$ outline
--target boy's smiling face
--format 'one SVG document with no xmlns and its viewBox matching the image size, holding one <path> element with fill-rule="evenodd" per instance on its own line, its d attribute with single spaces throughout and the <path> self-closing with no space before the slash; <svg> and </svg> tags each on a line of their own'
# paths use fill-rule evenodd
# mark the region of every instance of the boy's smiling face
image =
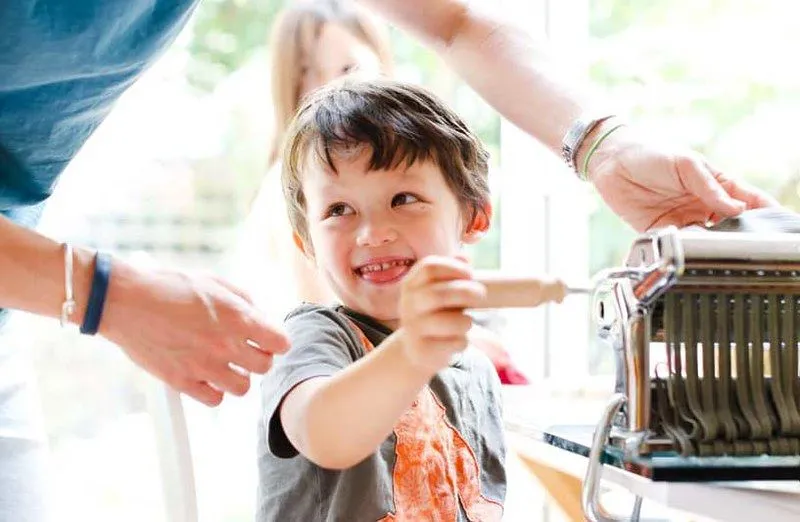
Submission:
<svg viewBox="0 0 800 522">
<path fill-rule="evenodd" d="M 405 161 L 392 170 L 369 171 L 370 149 L 364 146 L 349 157 L 343 154 L 332 156 L 336 172 L 332 172 L 311 161 L 302 178 L 302 188 L 306 203 L 306 211 L 310 244 L 304 246 L 305 252 L 315 263 L 319 272 L 345 306 L 374 318 L 392 327 L 396 327 L 401 281 L 417 260 L 429 255 L 457 255 L 463 243 L 476 241 L 485 230 L 467 226 L 467 216 L 437 166 L 433 161 L 416 162 L 407 168 Z"/>
</svg>

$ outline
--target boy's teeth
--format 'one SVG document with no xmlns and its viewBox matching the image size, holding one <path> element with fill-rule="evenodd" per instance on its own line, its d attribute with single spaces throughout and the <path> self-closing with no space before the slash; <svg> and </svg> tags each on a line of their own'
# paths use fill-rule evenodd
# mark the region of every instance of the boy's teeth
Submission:
<svg viewBox="0 0 800 522">
<path fill-rule="evenodd" d="M 362 273 L 386 270 L 396 266 L 404 266 L 408 264 L 408 262 L 404 260 L 397 260 L 399 261 L 394 261 L 379 263 L 372 264 L 364 266 L 361 270 Z"/>
</svg>

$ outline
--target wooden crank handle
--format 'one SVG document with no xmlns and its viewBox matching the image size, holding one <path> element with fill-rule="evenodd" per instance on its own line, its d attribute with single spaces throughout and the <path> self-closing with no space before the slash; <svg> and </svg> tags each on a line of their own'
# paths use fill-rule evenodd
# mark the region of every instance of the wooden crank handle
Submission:
<svg viewBox="0 0 800 522">
<path fill-rule="evenodd" d="M 485 285 L 487 290 L 487 297 L 484 303 L 480 308 L 536 307 L 549 302 L 561 303 L 566 295 L 572 291 L 562 280 L 554 278 L 512 277 L 481 277 L 476 280 Z"/>
</svg>

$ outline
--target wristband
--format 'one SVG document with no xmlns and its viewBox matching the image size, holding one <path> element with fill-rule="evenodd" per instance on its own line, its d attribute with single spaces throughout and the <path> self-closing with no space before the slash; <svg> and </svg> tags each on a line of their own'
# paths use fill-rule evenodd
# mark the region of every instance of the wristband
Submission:
<svg viewBox="0 0 800 522">
<path fill-rule="evenodd" d="M 95 256 L 94 269 L 90 293 L 85 312 L 83 322 L 80 327 L 80 333 L 88 335 L 95 335 L 98 331 L 104 308 L 110 275 L 111 267 L 111 256 L 105 253 L 97 252 Z"/>
<path fill-rule="evenodd" d="M 581 176 L 576 163 L 576 159 L 580 148 L 587 135 L 598 125 L 604 121 L 615 116 L 612 114 L 594 118 L 586 117 L 581 117 L 574 121 L 563 137 L 561 150 L 563 159 L 567 164 L 580 178 Z"/>
<path fill-rule="evenodd" d="M 582 167 L 578 174 L 580 179 L 584 181 L 588 181 L 588 167 L 590 159 L 601 143 L 612 133 L 626 124 L 620 123 L 613 126 L 596 139 L 588 151 L 584 159 Z"/>
</svg>

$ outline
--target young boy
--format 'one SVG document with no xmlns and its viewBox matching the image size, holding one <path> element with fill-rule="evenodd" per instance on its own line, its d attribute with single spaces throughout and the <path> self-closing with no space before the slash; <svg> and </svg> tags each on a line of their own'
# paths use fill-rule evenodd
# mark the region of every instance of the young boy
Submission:
<svg viewBox="0 0 800 522">
<path fill-rule="evenodd" d="M 301 107 L 289 132 L 284 153 L 283 184 L 296 244 L 315 265 L 342 303 L 338 306 L 303 305 L 288 316 L 286 326 L 292 347 L 261 383 L 265 414 L 259 428 L 259 522 L 270 521 L 500 521 L 506 486 L 498 375 L 486 356 L 467 345 L 471 322 L 464 309 L 479 306 L 486 289 L 472 278 L 470 268 L 459 256 L 463 244 L 477 241 L 488 230 L 491 213 L 487 181 L 487 152 L 462 121 L 439 100 L 420 88 L 389 81 L 355 82 L 351 80 L 317 92 Z"/>
</svg>

